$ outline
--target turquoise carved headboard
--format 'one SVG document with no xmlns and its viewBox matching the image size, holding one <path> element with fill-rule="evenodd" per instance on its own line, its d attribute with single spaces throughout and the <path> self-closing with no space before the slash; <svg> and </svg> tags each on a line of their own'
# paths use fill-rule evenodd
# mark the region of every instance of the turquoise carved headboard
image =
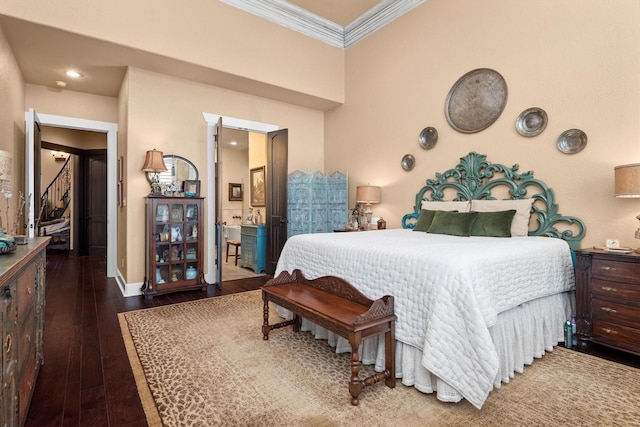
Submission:
<svg viewBox="0 0 640 427">
<path fill-rule="evenodd" d="M 413 228 L 420 214 L 422 200 L 442 201 L 446 200 L 463 201 L 477 199 L 517 199 L 534 198 L 532 209 L 530 224 L 537 220 L 537 228 L 529 231 L 529 236 L 546 236 L 564 239 L 572 249 L 578 249 L 581 241 L 585 234 L 586 227 L 582 220 L 575 217 L 560 215 L 556 204 L 553 190 L 540 180 L 533 177 L 533 172 L 518 173 L 518 164 L 511 167 L 488 162 L 485 155 L 472 152 L 461 158 L 457 166 L 442 173 L 435 173 L 435 179 L 427 179 L 426 184 L 416 195 L 414 211 L 403 216 L 402 223 L 403 228 Z"/>
</svg>

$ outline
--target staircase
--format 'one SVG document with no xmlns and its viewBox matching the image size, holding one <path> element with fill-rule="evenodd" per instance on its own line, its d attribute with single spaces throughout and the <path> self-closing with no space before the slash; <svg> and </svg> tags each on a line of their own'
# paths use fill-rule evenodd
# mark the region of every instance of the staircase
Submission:
<svg viewBox="0 0 640 427">
<path fill-rule="evenodd" d="M 37 222 L 37 226 L 43 223 L 57 219 L 62 217 L 70 202 L 71 175 L 70 164 L 70 160 L 71 156 L 69 156 L 59 172 L 42 194 L 40 204 L 41 208 Z"/>
</svg>

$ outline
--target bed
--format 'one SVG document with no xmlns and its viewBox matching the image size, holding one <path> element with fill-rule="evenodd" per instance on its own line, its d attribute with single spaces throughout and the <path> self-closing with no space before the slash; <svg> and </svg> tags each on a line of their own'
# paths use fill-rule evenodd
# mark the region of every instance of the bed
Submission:
<svg viewBox="0 0 640 427">
<path fill-rule="evenodd" d="M 551 189 L 530 172 L 518 173 L 518 165 L 510 167 L 488 162 L 485 155 L 472 152 L 461 158 L 458 165 L 428 180 L 416 195 L 414 210 L 402 217 L 403 228 L 355 233 L 304 234 L 290 238 L 283 249 L 275 273 L 300 269 L 308 279 L 330 274 L 345 279 L 370 298 L 378 298 L 386 294 L 394 295 L 396 312 L 396 373 L 403 383 L 425 393 L 436 393 L 439 400 L 456 403 L 464 398 L 480 409 L 490 392 L 504 383 L 563 340 L 563 324 L 573 311 L 574 274 L 571 248 L 577 247 L 585 232 L 585 225 L 579 218 L 560 215 Z M 363 343 L 360 353 L 364 364 L 375 364 L 376 370 L 384 369 L 384 341 L 371 339 Z M 302 327 L 335 347 L 337 352 L 351 351 L 346 340 L 304 320 Z M 480 218 L 492 220 L 478 231 L 473 228 Z M 424 231 L 425 217 L 430 215 L 432 220 Z M 279 307 L 280 314 L 287 319 L 289 313 Z M 500 225 L 490 222 L 502 215 Z M 462 222 L 462 233 L 456 222 Z"/>
</svg>

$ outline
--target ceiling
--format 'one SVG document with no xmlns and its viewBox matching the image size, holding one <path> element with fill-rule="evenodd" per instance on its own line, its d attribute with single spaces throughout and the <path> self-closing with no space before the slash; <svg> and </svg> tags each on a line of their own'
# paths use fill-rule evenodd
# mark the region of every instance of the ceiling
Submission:
<svg viewBox="0 0 640 427">
<path fill-rule="evenodd" d="M 140 50 L 1 15 L 0 24 L 24 77 L 26 83 L 47 87 L 53 90 L 69 90 L 103 96 L 117 97 L 127 68 L 129 66 L 177 77 L 189 76 L 190 80 L 234 90 L 241 90 L 254 83 L 215 70 Z M 348 42 L 352 44 L 426 0 L 272 0 L 261 4 L 258 11 L 249 8 L 257 0 L 219 0 L 225 3 L 335 46 L 346 48 L 350 29 L 359 35 Z M 71 65 L 75 67 L 84 75 L 79 79 L 71 79 L 63 74 Z M 270 88 L 254 88 L 254 95 L 269 96 Z M 293 16 L 292 21 L 283 22 L 273 17 L 281 16 L 286 9 L 288 18 Z M 237 139 L 241 148 L 246 145 L 240 135 L 229 135 L 230 138 Z M 333 30 L 332 39 L 326 40 L 327 26 Z M 313 103 L 304 106 L 316 107 Z"/>
<path fill-rule="evenodd" d="M 237 77 L 226 75 L 218 71 L 132 48 L 87 37 L 5 16 L 0 15 L 0 23 L 27 83 L 63 90 L 55 84 L 63 80 L 66 84 L 65 89 L 105 96 L 117 97 L 127 66 L 131 66 L 173 76 L 189 76 L 192 80 L 236 90 L 248 84 Z M 365 16 L 374 16 L 378 22 L 381 15 L 391 15 L 381 25 L 409 10 L 406 5 L 420 4 L 423 0 L 273 0 L 263 4 L 272 5 L 276 13 L 283 7 L 298 10 L 297 21 L 314 31 L 314 25 L 331 20 L 340 31 L 345 32 L 345 26 Z M 73 64 L 85 75 L 81 79 L 73 80 L 63 75 L 63 71 Z M 244 0 L 220 0 L 244 9 L 253 2 Z M 267 11 L 264 18 L 269 19 Z"/>
</svg>

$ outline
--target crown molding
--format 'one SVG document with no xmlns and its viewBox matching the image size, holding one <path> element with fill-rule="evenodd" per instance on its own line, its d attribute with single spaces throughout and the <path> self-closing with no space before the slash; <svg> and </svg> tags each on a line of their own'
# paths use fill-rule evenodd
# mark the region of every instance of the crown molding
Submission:
<svg viewBox="0 0 640 427">
<path fill-rule="evenodd" d="M 427 0 L 384 0 L 344 27 L 304 9 L 285 0 L 220 0 L 221 2 L 255 15 L 335 47 L 346 49 L 426 1 Z"/>
<path fill-rule="evenodd" d="M 344 27 L 344 49 L 348 48 L 369 35 L 400 17 L 426 1 L 427 0 L 384 0 Z"/>
</svg>

